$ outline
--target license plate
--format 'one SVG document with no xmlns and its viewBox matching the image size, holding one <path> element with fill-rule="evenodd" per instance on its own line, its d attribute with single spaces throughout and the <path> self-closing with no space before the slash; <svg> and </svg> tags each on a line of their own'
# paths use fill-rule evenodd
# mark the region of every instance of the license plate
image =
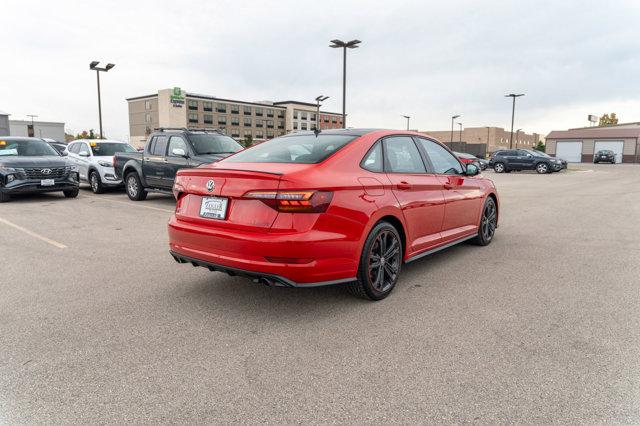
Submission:
<svg viewBox="0 0 640 426">
<path fill-rule="evenodd" d="M 41 186 L 54 186 L 55 184 L 55 183 L 54 179 L 44 179 L 42 180 L 41 181 Z"/>
<path fill-rule="evenodd" d="M 201 217 L 213 219 L 219 219 L 224 220 L 226 216 L 226 212 L 228 203 L 228 199 L 219 197 L 203 197 L 201 201 L 200 214 Z"/>
</svg>

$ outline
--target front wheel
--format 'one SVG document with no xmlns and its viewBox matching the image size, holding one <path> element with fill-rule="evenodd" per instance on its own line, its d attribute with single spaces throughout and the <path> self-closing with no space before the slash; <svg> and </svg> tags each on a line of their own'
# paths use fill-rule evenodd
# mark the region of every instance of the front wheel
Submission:
<svg viewBox="0 0 640 426">
<path fill-rule="evenodd" d="M 549 172 L 549 166 L 545 163 L 539 163 L 538 165 L 537 163 L 536 169 L 537 173 L 541 174 L 545 174 Z"/>
<path fill-rule="evenodd" d="M 491 243 L 497 227 L 497 207 L 493 197 L 488 197 L 485 202 L 477 236 L 472 241 L 475 245 L 485 246 Z"/>
<path fill-rule="evenodd" d="M 505 172 L 505 165 L 502 163 L 496 163 L 494 166 L 494 171 L 497 173 L 501 173 Z"/>
<path fill-rule="evenodd" d="M 147 193 L 142 186 L 139 176 L 136 172 L 132 172 L 127 175 L 125 180 L 126 182 L 126 191 L 129 198 L 134 201 L 142 201 L 146 199 Z"/>
<path fill-rule="evenodd" d="M 99 175 L 97 171 L 92 171 L 89 176 L 89 181 L 91 188 L 92 192 L 96 194 L 100 194 L 104 192 L 104 188 Z"/>
<path fill-rule="evenodd" d="M 364 245 L 359 264 L 357 281 L 349 285 L 350 292 L 359 297 L 376 301 L 381 300 L 388 296 L 395 286 L 401 270 L 403 249 L 401 239 L 398 232 L 394 226 L 387 222 L 380 222 L 371 231 Z"/>
<path fill-rule="evenodd" d="M 10 199 L 10 195 L 2 192 L 0 192 L 0 203 L 8 202 Z"/>
<path fill-rule="evenodd" d="M 78 188 L 71 190 L 67 190 L 63 191 L 64 196 L 67 198 L 76 198 L 79 194 L 79 189 Z"/>
</svg>

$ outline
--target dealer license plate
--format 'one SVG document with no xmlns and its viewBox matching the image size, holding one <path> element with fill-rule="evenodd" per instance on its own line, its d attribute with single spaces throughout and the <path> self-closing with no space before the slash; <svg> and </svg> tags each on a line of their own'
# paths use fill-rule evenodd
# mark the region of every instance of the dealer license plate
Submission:
<svg viewBox="0 0 640 426">
<path fill-rule="evenodd" d="M 54 179 L 42 179 L 41 182 L 41 186 L 54 186 L 55 184 L 55 183 Z"/>
<path fill-rule="evenodd" d="M 200 216 L 205 218 L 225 220 L 226 214 L 228 202 L 228 198 L 216 197 L 203 197 L 201 201 Z"/>
</svg>

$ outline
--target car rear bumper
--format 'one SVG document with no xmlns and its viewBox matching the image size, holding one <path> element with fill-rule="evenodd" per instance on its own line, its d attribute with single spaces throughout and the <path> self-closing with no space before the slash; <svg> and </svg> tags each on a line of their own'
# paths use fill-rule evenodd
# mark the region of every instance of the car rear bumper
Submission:
<svg viewBox="0 0 640 426">
<path fill-rule="evenodd" d="M 248 276 L 261 282 L 294 287 L 301 287 L 336 284 L 355 280 L 359 259 L 356 242 L 344 241 L 343 235 L 314 230 L 297 233 L 286 233 L 252 232 L 206 227 L 178 220 L 173 215 L 168 224 L 169 242 L 171 254 L 177 261 L 237 275 Z"/>
</svg>

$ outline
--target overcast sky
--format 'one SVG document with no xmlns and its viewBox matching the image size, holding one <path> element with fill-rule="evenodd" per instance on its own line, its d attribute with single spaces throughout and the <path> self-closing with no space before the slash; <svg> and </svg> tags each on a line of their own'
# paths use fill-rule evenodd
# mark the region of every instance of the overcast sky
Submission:
<svg viewBox="0 0 640 426">
<path fill-rule="evenodd" d="M 103 122 L 106 136 L 122 139 L 128 138 L 127 98 L 154 93 L 159 89 L 180 86 L 187 91 L 240 100 L 312 100 L 319 94 L 330 96 L 323 109 L 341 112 L 341 53 L 328 47 L 330 39 L 361 39 L 361 48 L 348 51 L 347 109 L 349 126 L 399 128 L 406 126 L 401 114 L 411 115 L 411 128 L 434 130 L 449 128 L 451 114 L 460 114 L 464 126 L 510 126 L 511 103 L 504 95 L 513 91 L 527 94 L 517 102 L 516 127 L 545 134 L 550 130 L 587 125 L 586 115 L 616 112 L 622 121 L 640 121 L 640 1 L 587 1 L 583 0 L 541 1 L 311 1 L 217 1 L 46 1 L 2 0 L 0 7 L 1 34 L 0 43 L 0 108 L 19 120 L 36 113 L 42 121 L 64 121 L 69 132 L 98 127 L 95 73 L 88 70 L 90 60 L 113 62 L 117 67 L 102 76 Z"/>
</svg>

